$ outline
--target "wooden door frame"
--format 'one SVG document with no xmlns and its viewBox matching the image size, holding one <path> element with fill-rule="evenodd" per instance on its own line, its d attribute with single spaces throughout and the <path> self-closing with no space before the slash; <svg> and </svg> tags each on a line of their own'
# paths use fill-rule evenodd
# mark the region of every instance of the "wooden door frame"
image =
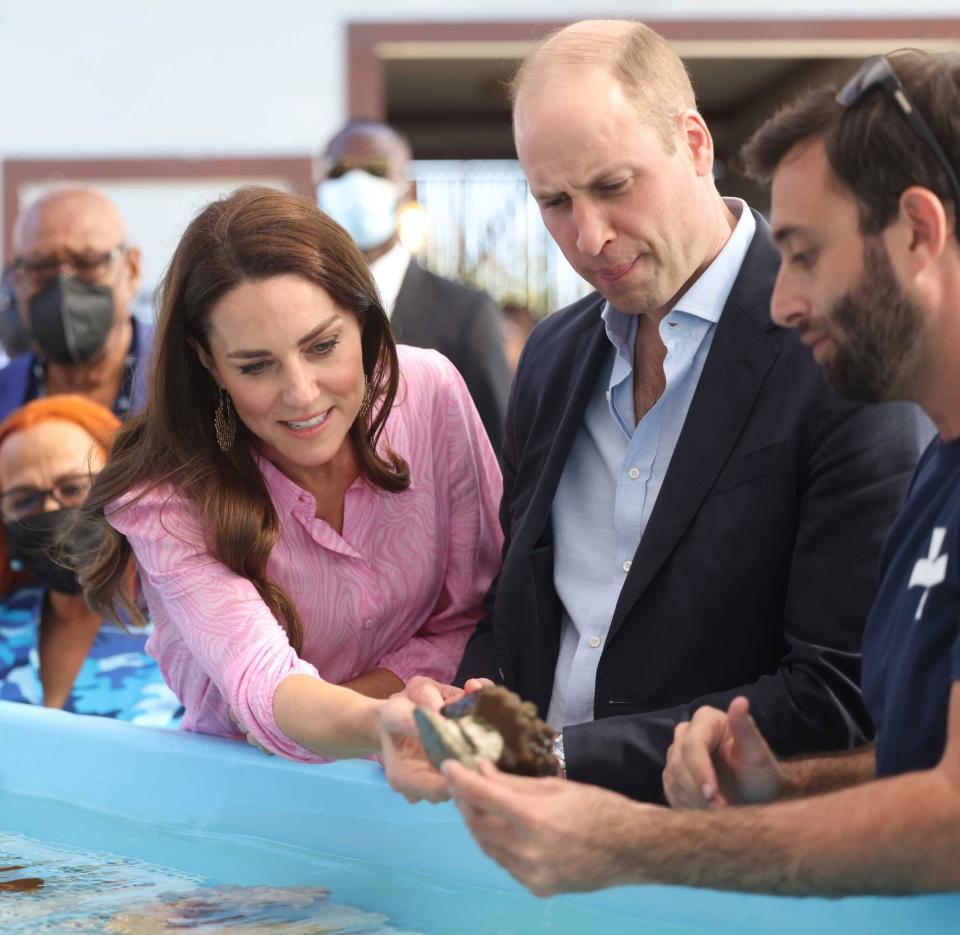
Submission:
<svg viewBox="0 0 960 935">
<path fill-rule="evenodd" d="M 681 56 L 685 49 L 727 48 L 731 54 L 769 56 L 795 49 L 794 55 L 857 57 L 902 46 L 944 47 L 945 37 L 960 42 L 960 18 L 919 19 L 856 19 L 834 20 L 813 19 L 743 20 L 651 20 L 646 23 L 678 47 Z M 497 57 L 498 48 L 520 56 L 546 34 L 565 25 L 569 21 L 403 22 L 384 21 L 380 22 L 349 23 L 346 85 L 348 118 L 385 119 L 386 113 L 384 86 L 384 62 L 391 58 L 404 57 Z"/>
<path fill-rule="evenodd" d="M 19 193 L 24 184 L 65 181 L 95 185 L 122 181 L 176 181 L 218 178 L 281 178 L 286 180 L 294 192 L 313 198 L 312 163 L 310 157 L 250 157 L 175 158 L 32 159 L 8 159 L 3 162 L 2 226 L 5 262 L 12 260 L 12 229 L 19 207 Z"/>
</svg>

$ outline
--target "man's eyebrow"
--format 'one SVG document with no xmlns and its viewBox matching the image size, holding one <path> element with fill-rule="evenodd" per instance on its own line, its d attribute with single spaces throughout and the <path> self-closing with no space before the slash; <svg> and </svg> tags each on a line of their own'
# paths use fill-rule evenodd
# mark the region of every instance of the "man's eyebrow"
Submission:
<svg viewBox="0 0 960 935">
<path fill-rule="evenodd" d="M 588 190 L 604 184 L 620 176 L 629 171 L 636 174 L 625 165 L 617 165 L 600 170 L 593 174 L 584 186 L 569 186 L 576 190 Z M 531 185 L 531 192 L 536 201 L 551 200 L 568 193 L 564 190 L 560 191 L 548 190 L 538 191 Z"/>
<path fill-rule="evenodd" d="M 340 314 L 336 313 L 297 341 L 297 346 L 302 346 L 314 340 L 332 325 L 340 318 Z M 226 356 L 231 359 L 247 359 L 270 356 L 272 351 L 261 349 L 252 349 L 250 350 L 240 350 L 230 353 Z"/>
<path fill-rule="evenodd" d="M 536 190 L 531 187 L 531 193 L 536 201 L 547 201 L 552 200 L 565 194 L 564 192 L 555 190 Z"/>
<path fill-rule="evenodd" d="M 796 225 L 785 225 L 773 230 L 772 237 L 775 244 L 780 245 L 794 236 L 799 236 L 808 232 L 805 229 Z"/>
</svg>

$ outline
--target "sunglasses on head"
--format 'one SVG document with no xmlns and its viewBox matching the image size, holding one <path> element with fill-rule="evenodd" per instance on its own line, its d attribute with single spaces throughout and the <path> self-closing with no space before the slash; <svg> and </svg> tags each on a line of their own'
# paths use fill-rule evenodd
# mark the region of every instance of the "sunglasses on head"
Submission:
<svg viewBox="0 0 960 935">
<path fill-rule="evenodd" d="M 960 182 L 952 165 L 927 123 L 909 99 L 889 60 L 883 55 L 869 58 L 836 95 L 836 102 L 845 107 L 853 107 L 876 89 L 881 89 L 889 96 L 913 133 L 929 147 L 945 170 L 952 192 L 957 234 L 960 239 Z"/>
</svg>

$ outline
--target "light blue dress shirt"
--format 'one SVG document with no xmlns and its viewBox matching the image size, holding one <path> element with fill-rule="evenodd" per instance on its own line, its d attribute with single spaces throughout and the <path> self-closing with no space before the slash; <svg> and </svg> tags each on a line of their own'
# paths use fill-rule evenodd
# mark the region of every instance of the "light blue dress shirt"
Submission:
<svg viewBox="0 0 960 935">
<path fill-rule="evenodd" d="M 596 672 L 620 593 L 660 491 L 723 310 L 757 227 L 748 205 L 738 199 L 724 199 L 739 221 L 719 254 L 661 322 L 658 332 L 667 350 L 663 365 L 666 383 L 662 396 L 638 423 L 634 415 L 633 370 L 637 317 L 619 312 L 607 303 L 602 314 L 611 349 L 609 359 L 603 366 L 559 482 L 551 513 L 555 547 L 554 584 L 562 605 L 561 643 L 547 721 L 557 729 L 593 719 Z"/>
</svg>

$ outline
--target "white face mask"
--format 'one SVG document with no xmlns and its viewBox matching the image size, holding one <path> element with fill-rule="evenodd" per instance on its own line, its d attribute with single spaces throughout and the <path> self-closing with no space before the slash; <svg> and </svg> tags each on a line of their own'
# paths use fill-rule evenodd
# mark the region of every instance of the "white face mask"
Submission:
<svg viewBox="0 0 960 935">
<path fill-rule="evenodd" d="M 361 250 L 371 250 L 384 244 L 396 233 L 397 227 L 396 209 L 401 196 L 398 186 L 386 179 L 377 177 L 360 169 L 352 169 L 337 179 L 321 182 L 317 188 L 317 198 L 319 207 L 347 231 Z"/>
</svg>

